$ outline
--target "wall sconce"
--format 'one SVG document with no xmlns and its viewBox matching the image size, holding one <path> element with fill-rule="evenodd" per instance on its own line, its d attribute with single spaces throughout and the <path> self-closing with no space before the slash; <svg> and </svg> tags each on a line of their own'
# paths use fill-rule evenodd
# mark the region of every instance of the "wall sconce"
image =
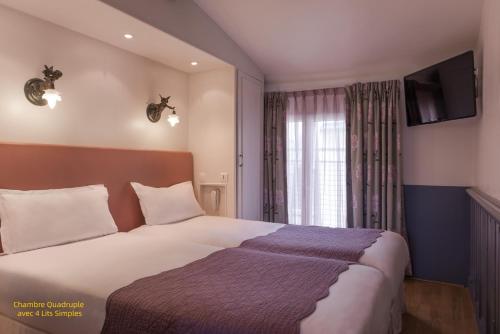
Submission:
<svg viewBox="0 0 500 334">
<path fill-rule="evenodd" d="M 147 112 L 147 116 L 150 121 L 155 123 L 159 121 L 161 117 L 161 114 L 165 108 L 172 110 L 172 114 L 168 115 L 167 120 L 173 128 L 180 122 L 178 115 L 176 113 L 175 108 L 167 104 L 171 96 L 165 98 L 160 95 L 161 100 L 159 104 L 152 103 L 148 104 L 146 112 Z"/>
<path fill-rule="evenodd" d="M 49 67 L 45 64 L 45 68 L 42 72 L 44 75 L 44 79 L 34 78 L 27 81 L 24 87 L 25 97 L 33 104 L 39 106 L 43 106 L 48 105 L 53 110 L 56 104 L 62 100 L 59 92 L 55 90 L 54 81 L 58 80 L 63 75 L 61 71 L 53 69 L 53 66 Z"/>
</svg>

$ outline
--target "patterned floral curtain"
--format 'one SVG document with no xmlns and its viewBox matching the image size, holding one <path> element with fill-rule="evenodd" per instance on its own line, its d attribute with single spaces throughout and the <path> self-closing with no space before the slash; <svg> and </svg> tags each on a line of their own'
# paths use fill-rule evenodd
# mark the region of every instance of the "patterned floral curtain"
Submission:
<svg viewBox="0 0 500 334">
<path fill-rule="evenodd" d="M 287 198 L 286 163 L 286 123 L 285 119 L 286 101 L 286 95 L 283 93 L 265 93 L 264 118 L 264 201 L 263 205 L 264 209 L 264 221 L 288 224 Z"/>
<path fill-rule="evenodd" d="M 401 143 L 400 86 L 399 81 L 388 81 L 362 84 L 360 83 L 347 87 L 347 118 L 348 136 L 347 143 L 350 147 L 347 151 L 348 171 L 347 175 L 348 193 L 348 227 L 380 228 L 396 232 L 406 236 L 403 206 Z"/>
</svg>

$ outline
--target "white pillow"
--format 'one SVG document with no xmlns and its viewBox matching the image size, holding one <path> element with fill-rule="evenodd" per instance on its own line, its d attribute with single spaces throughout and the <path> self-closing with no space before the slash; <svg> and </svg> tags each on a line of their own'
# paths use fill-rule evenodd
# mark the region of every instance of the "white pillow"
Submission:
<svg viewBox="0 0 500 334">
<path fill-rule="evenodd" d="M 52 189 L 32 190 L 21 190 L 5 189 L 1 189 L 0 187 L 0 195 L 3 194 L 37 194 L 48 193 L 57 191 L 58 192 L 69 192 L 85 190 L 92 189 L 100 189 L 105 186 L 103 185 L 91 185 L 87 186 L 68 188 Z M 0 218 L 0 227 L 1 225 L 1 216 Z"/>
<path fill-rule="evenodd" d="M 145 186 L 139 183 L 130 182 L 135 191 L 139 199 L 141 208 L 144 216 L 146 224 L 151 225 L 167 224 L 177 222 L 205 214 L 195 197 L 191 181 L 188 181 L 164 188 L 157 188 Z"/>
<path fill-rule="evenodd" d="M 33 191 L 6 191 L 0 192 L 0 218 L 2 222 L 0 231 L 3 249 L 5 253 L 13 253 L 41 248 L 105 235 L 117 232 L 117 227 L 111 215 L 108 205 L 108 193 L 106 187 L 100 185 L 86 187 L 62 189 Z"/>
</svg>

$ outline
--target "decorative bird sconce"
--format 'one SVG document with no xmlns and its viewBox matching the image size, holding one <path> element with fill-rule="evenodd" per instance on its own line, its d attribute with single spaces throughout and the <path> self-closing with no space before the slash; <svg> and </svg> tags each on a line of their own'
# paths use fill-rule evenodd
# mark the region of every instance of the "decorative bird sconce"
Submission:
<svg viewBox="0 0 500 334">
<path fill-rule="evenodd" d="M 166 97 L 166 98 L 161 95 L 160 96 L 161 99 L 159 104 L 149 103 L 146 111 L 148 119 L 152 122 L 155 123 L 159 121 L 161 117 L 161 115 L 165 108 L 172 110 L 172 113 L 168 115 L 167 120 L 173 128 L 180 122 L 178 115 L 176 113 L 175 107 L 171 106 L 168 104 L 170 96 Z"/>
<path fill-rule="evenodd" d="M 53 69 L 53 66 L 49 67 L 45 64 L 45 68 L 42 72 L 44 75 L 44 79 L 37 78 L 33 78 L 27 81 L 24 87 L 24 92 L 27 99 L 33 104 L 39 106 L 43 106 L 48 105 L 53 110 L 56 104 L 62 100 L 60 93 L 55 89 L 54 82 L 62 77 L 63 73 L 61 71 Z"/>
</svg>

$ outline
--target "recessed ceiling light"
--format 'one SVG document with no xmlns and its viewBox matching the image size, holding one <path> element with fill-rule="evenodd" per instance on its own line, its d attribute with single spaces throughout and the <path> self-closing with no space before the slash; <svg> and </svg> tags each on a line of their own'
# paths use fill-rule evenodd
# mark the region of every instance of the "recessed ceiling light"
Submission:
<svg viewBox="0 0 500 334">
<path fill-rule="evenodd" d="M 124 38 L 128 39 L 132 39 L 134 36 L 131 34 L 127 34 L 129 33 L 125 34 L 124 33 Z"/>
<path fill-rule="evenodd" d="M 192 61 L 191 64 L 193 66 L 197 66 L 198 64 L 198 62 L 196 61 Z"/>
</svg>

